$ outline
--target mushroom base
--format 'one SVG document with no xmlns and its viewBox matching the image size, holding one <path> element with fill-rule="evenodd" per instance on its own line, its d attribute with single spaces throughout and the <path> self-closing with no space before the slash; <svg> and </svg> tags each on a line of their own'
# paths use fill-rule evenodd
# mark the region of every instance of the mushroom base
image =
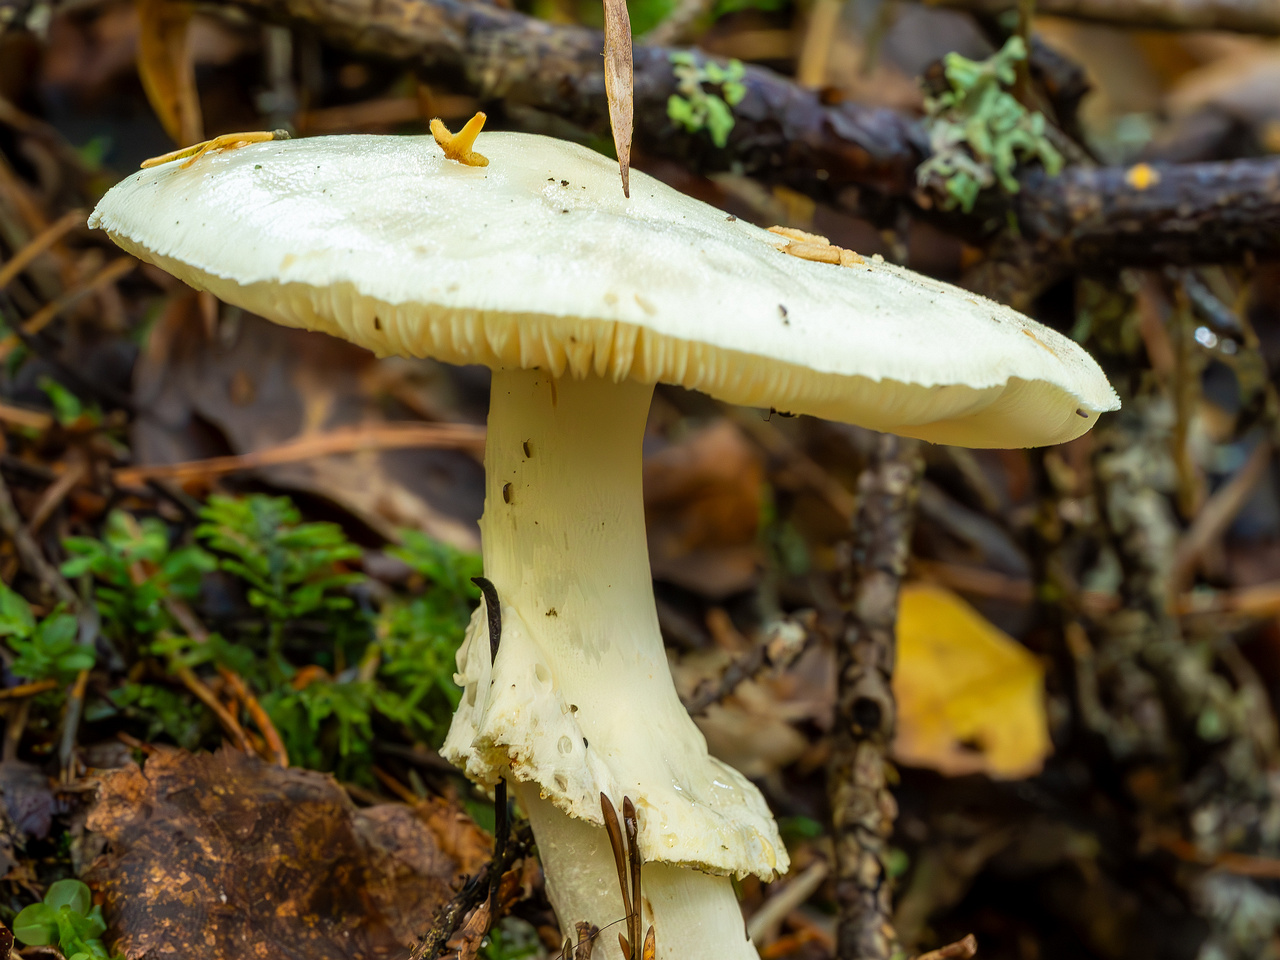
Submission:
<svg viewBox="0 0 1280 960">
<path fill-rule="evenodd" d="M 534 829 L 546 878 L 548 895 L 560 919 L 563 933 L 574 943 L 576 920 L 587 919 L 600 929 L 591 957 L 597 960 L 614 960 L 621 957 L 617 934 L 626 934 L 625 918 L 614 860 L 604 829 L 566 816 L 548 801 L 540 799 L 536 787 L 519 783 L 514 790 Z M 704 958 L 719 960 L 758 960 L 758 951 L 746 935 L 744 921 L 730 879 L 663 863 L 646 863 L 642 870 L 642 937 L 652 923 L 655 933 L 658 960 L 686 960 Z"/>
</svg>

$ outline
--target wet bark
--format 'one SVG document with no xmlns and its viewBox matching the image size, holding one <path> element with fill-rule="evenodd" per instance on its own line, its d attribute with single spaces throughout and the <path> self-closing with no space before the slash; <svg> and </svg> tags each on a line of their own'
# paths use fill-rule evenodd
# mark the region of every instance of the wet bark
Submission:
<svg viewBox="0 0 1280 960">
<path fill-rule="evenodd" d="M 836 887 L 839 910 L 836 960 L 890 960 L 899 949 L 891 921 L 892 905 L 886 858 L 897 806 L 886 779 L 887 757 L 896 724 L 896 708 L 890 684 L 896 656 L 895 628 L 900 584 L 906 569 L 922 467 L 918 442 L 883 434 L 872 459 L 858 481 L 859 505 L 851 555 L 840 584 L 845 616 L 837 643 L 838 691 L 832 753 L 827 770 L 836 855 Z"/>
<path fill-rule="evenodd" d="M 1222 30 L 1280 36 L 1280 3 L 1275 0 L 1037 0 L 1036 13 L 1071 18 L 1118 26 L 1165 29 Z M 930 5 L 968 11 L 988 16 L 994 16 L 1017 8 L 1017 0 L 924 0 Z"/>
</svg>

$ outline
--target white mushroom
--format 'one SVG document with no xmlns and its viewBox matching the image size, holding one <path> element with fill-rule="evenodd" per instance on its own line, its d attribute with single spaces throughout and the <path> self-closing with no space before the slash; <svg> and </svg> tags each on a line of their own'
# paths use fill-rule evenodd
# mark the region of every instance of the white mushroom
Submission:
<svg viewBox="0 0 1280 960">
<path fill-rule="evenodd" d="M 502 601 L 502 644 L 491 666 L 485 617 L 478 611 L 458 656 L 458 681 L 466 688 L 443 752 L 485 785 L 507 776 L 533 823 L 553 903 L 567 931 L 584 918 L 602 927 L 621 918 L 622 904 L 600 814 L 599 794 L 633 798 L 639 811 L 646 909 L 663 960 L 754 958 L 728 877 L 785 872 L 789 860 L 762 796 L 742 775 L 707 755 L 705 740 L 682 708 L 670 679 L 653 602 L 641 493 L 641 439 L 654 383 L 676 383 L 733 402 L 820 416 L 945 443 L 1006 447 L 1061 442 L 1079 435 L 1119 402 L 1098 367 L 1075 343 L 997 303 L 882 262 L 822 263 L 781 253 L 793 240 L 756 228 L 633 171 L 629 202 L 619 193 L 615 163 L 580 146 L 536 136 L 490 133 L 478 140 L 489 166 L 471 168 L 446 159 L 432 139 L 356 136 L 264 143 L 141 171 L 111 190 L 90 219 L 125 249 L 192 284 L 277 322 L 333 333 L 376 352 L 488 365 L 493 369 L 482 540 L 486 572 Z M 595 956 L 617 958 L 616 936 L 606 935 Z"/>
</svg>

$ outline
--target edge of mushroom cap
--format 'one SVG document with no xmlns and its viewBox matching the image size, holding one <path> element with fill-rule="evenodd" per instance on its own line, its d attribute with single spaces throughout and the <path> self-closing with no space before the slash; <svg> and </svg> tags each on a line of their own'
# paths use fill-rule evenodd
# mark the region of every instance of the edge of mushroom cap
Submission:
<svg viewBox="0 0 1280 960">
<path fill-rule="evenodd" d="M 716 326 L 674 318 L 706 304 L 664 303 L 661 289 L 629 298 L 606 289 L 600 298 L 581 293 L 618 251 L 595 263 L 598 243 L 580 249 L 582 264 L 563 251 L 483 268 L 488 282 L 457 295 L 448 281 L 476 250 L 461 241 L 432 248 L 441 264 L 422 254 L 414 261 L 418 275 L 436 268 L 437 279 L 419 276 L 410 283 L 432 289 L 428 304 L 400 298 L 406 284 L 381 265 L 366 282 L 343 279 L 342 257 L 310 248 L 306 237 L 276 256 L 283 280 L 249 280 L 249 268 L 229 270 L 211 265 L 256 228 L 257 221 L 189 229 L 176 238 L 155 238 L 147 205 L 136 197 L 157 190 L 181 194 L 187 218 L 219 216 L 202 193 L 205 182 L 261 168 L 247 148 L 206 160 L 210 167 L 198 175 L 163 167 L 141 172 L 112 190 L 95 211 L 90 225 L 104 227 L 120 245 L 199 287 L 279 322 L 331 332 L 376 351 L 498 366 L 541 366 L 553 372 L 672 382 L 733 402 L 807 413 L 941 442 L 978 446 L 1023 446 L 1066 441 L 1088 430 L 1099 413 L 1119 407 L 1117 397 L 1092 359 L 1072 341 L 999 304 L 886 263 L 852 269 L 779 255 L 780 238 L 738 221 L 726 226 L 724 214 L 639 174 L 632 204 L 616 199 L 616 170 L 607 159 L 575 145 L 529 135 L 487 135 L 481 144 L 525 180 L 537 181 L 550 163 L 583 182 L 579 222 L 565 243 L 621 229 L 628 243 L 646 236 L 670 247 L 654 256 L 671 274 L 699 255 L 725 269 L 725 296 L 745 269 L 748 281 L 779 282 L 799 299 L 790 319 L 782 304 L 767 304 L 775 329 L 764 327 L 758 314 Z M 310 145 L 309 158 L 337 149 L 337 167 L 368 151 L 370 164 L 399 162 L 407 150 L 416 176 L 439 175 L 445 197 L 527 194 L 530 184 L 478 181 L 474 168 L 441 167 L 421 138 L 347 137 L 290 142 Z M 865 296 L 903 296 L 924 311 L 939 300 L 956 314 L 924 340 L 952 339 L 952 344 L 912 343 L 904 321 Z M 538 267 L 566 272 L 547 281 L 551 310 L 507 309 L 525 287 L 541 283 Z M 904 354 L 917 347 L 944 357 L 947 369 L 911 372 Z M 833 336 L 859 345 L 859 356 L 843 357 L 827 342 L 803 363 L 786 358 Z M 573 304 L 554 305 L 554 295 L 567 285 L 574 297 L 596 303 L 587 319 L 563 315 Z M 547 199 L 540 192 L 530 200 L 529 222 L 545 228 Z M 853 335 L 805 318 L 837 310 Z M 494 295 L 507 268 L 522 275 L 518 290 Z M 211 234 L 223 247 L 206 256 L 187 249 Z M 278 159 L 287 144 L 260 144 L 258 160 Z M 288 278 L 319 273 L 338 281 L 321 287 Z M 721 277 L 703 264 L 690 269 L 693 280 Z M 982 372 L 970 354 L 994 355 L 993 369 Z M 530 174 L 517 157 L 502 158 L 516 149 L 533 154 Z M 862 330 L 878 326 L 875 336 L 897 338 L 888 348 Z M 599 199 L 596 181 L 607 173 L 610 193 Z M 764 266 L 744 264 L 744 248 Z M 872 398 L 882 384 L 891 387 L 888 397 Z M 395 296 L 370 293 L 380 285 Z M 1000 337 L 999 350 L 983 341 Z"/>
</svg>

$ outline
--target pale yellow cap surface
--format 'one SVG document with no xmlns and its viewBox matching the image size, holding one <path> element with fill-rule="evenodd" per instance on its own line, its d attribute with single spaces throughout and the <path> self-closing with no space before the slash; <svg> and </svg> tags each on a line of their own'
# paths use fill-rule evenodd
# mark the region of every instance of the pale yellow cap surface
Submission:
<svg viewBox="0 0 1280 960">
<path fill-rule="evenodd" d="M 615 162 L 577 145 L 531 134 L 487 133 L 475 144 L 491 164 L 472 168 L 447 160 L 431 137 L 341 136 L 255 144 L 205 156 L 185 170 L 176 162 L 137 172 L 109 191 L 90 218 L 126 250 L 223 299 L 285 324 L 329 332 L 380 353 L 435 357 L 444 361 L 680 384 L 731 402 L 809 414 L 944 443 L 1004 447 L 1058 443 L 1080 435 L 1119 400 L 1095 362 L 1070 339 L 990 300 L 883 262 L 844 267 L 781 254 L 786 241 L 633 171 L 630 201 L 622 198 Z"/>
</svg>

